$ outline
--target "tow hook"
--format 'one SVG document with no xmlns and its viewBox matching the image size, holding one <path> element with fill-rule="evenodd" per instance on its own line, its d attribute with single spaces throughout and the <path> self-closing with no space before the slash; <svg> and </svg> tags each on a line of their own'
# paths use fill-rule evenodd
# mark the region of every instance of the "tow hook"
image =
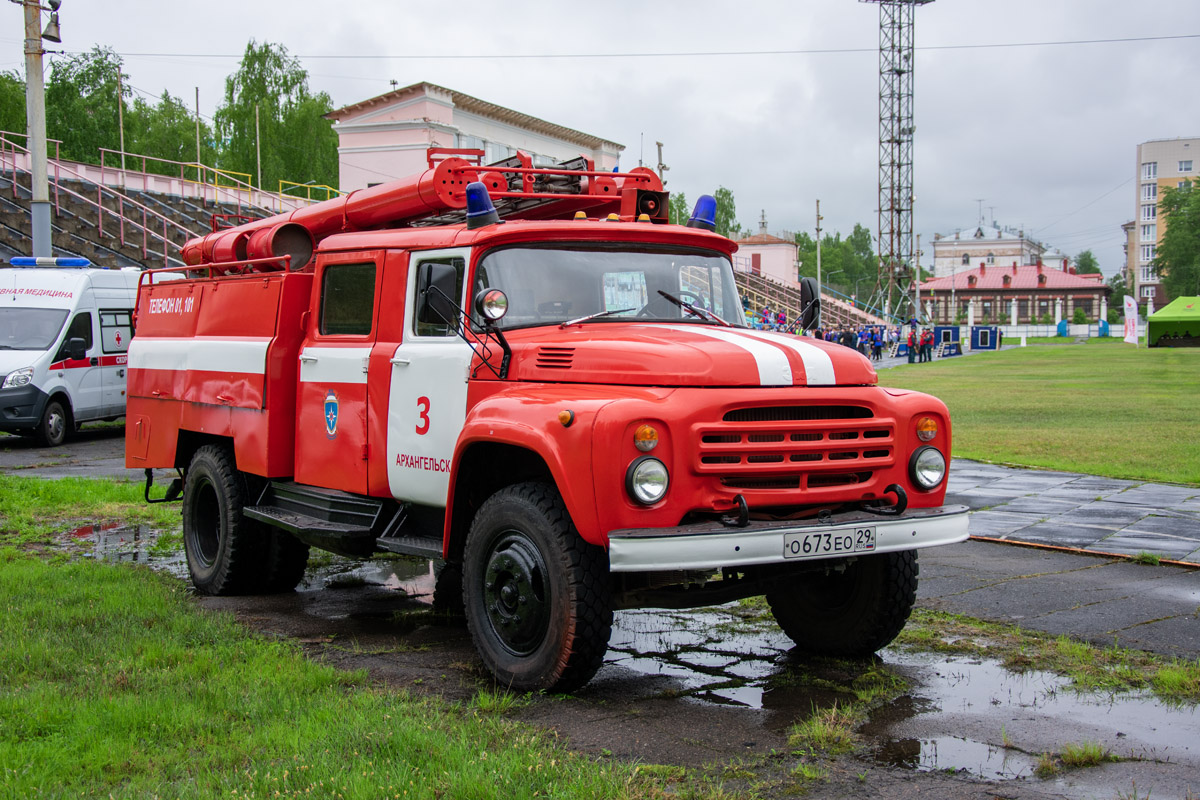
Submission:
<svg viewBox="0 0 1200 800">
<path fill-rule="evenodd" d="M 861 509 L 873 514 L 893 516 L 902 514 L 907 509 L 908 499 L 905 490 L 898 484 L 891 484 L 886 487 L 883 494 L 896 494 L 897 502 L 893 505 L 889 506 L 877 504 L 873 502 L 865 502 L 861 504 Z"/>
<path fill-rule="evenodd" d="M 720 516 L 720 522 L 727 527 L 743 528 L 748 526 L 749 522 L 749 515 L 748 506 L 743 496 L 739 494 L 734 498 L 737 505 L 737 518 L 732 518 L 726 515 Z"/>
</svg>

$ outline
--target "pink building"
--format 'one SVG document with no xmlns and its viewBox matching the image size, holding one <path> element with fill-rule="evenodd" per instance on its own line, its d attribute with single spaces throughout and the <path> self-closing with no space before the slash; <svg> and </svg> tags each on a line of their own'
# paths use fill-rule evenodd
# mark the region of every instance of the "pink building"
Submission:
<svg viewBox="0 0 1200 800">
<path fill-rule="evenodd" d="M 763 230 L 758 234 L 738 240 L 738 249 L 735 266 L 739 270 L 766 277 L 785 285 L 799 287 L 798 270 L 798 249 L 795 242 L 780 238 L 765 232 L 765 225 Z"/>
<path fill-rule="evenodd" d="M 350 191 L 414 174 L 427 168 L 426 152 L 429 147 L 471 148 L 485 151 L 484 163 L 496 162 L 521 150 L 532 155 L 534 166 L 548 165 L 582 155 L 594 161 L 596 169 L 610 170 L 617 165 L 622 145 L 484 101 L 457 91 L 428 83 L 416 83 L 330 112 L 325 118 L 332 120 L 339 137 L 339 189 Z"/>
</svg>

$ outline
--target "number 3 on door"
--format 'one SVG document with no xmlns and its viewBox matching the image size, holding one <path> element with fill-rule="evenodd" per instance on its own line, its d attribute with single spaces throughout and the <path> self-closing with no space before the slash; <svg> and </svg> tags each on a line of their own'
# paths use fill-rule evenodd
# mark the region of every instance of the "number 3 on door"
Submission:
<svg viewBox="0 0 1200 800">
<path fill-rule="evenodd" d="M 430 401 L 428 397 L 421 397 L 417 398 L 419 423 L 415 428 L 415 432 L 419 435 L 424 435 L 428 433 L 430 425 L 429 413 L 430 405 Z"/>
</svg>

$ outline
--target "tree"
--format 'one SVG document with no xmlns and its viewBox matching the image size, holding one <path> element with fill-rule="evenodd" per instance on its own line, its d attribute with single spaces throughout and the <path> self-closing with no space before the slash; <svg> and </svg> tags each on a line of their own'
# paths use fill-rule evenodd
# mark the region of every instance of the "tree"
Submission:
<svg viewBox="0 0 1200 800">
<path fill-rule="evenodd" d="M 0 130 L 21 134 L 26 133 L 26 109 L 25 86 L 24 80 L 16 70 L 0 72 Z"/>
<path fill-rule="evenodd" d="M 718 187 L 714 195 L 716 202 L 716 233 L 726 237 L 735 236 L 742 231 L 741 227 L 736 221 L 736 206 L 733 194 L 730 190 L 722 186 Z"/>
<path fill-rule="evenodd" d="M 1086 324 L 1088 321 L 1086 313 L 1082 307 L 1078 307 L 1073 311 L 1072 323 L 1077 325 L 1082 324 Z"/>
<path fill-rule="evenodd" d="M 1123 306 L 1124 296 L 1130 293 L 1127 285 L 1124 271 L 1119 271 L 1107 280 L 1107 284 L 1111 291 L 1109 302 L 1112 307 Z"/>
<path fill-rule="evenodd" d="M 279 179 L 333 185 L 337 182 L 337 137 L 330 122 L 322 117 L 333 109 L 327 93 L 312 94 L 308 88 L 307 73 L 282 45 L 267 43 L 259 45 L 251 39 L 236 72 L 227 78 L 224 103 L 216 111 L 215 128 L 217 140 L 222 143 L 220 167 L 257 176 L 256 110 L 261 143 L 263 189 L 277 188 Z"/>
<path fill-rule="evenodd" d="M 118 118 L 118 92 L 121 63 L 119 56 L 110 48 L 95 46 L 90 52 L 54 60 L 45 90 L 47 137 L 61 140 L 60 155 L 65 159 L 95 163 L 99 160 L 99 148 L 118 149 L 120 141 Z M 130 94 L 126 83 L 125 94 Z"/>
<path fill-rule="evenodd" d="M 1152 264 L 1166 291 L 1172 297 L 1200 295 L 1200 192 L 1196 191 L 1193 184 L 1188 183 L 1181 187 L 1164 187 L 1160 205 L 1159 218 L 1165 220 L 1166 226 Z"/>
<path fill-rule="evenodd" d="M 677 193 L 672 193 L 669 200 L 668 213 L 669 222 L 673 224 L 686 224 L 690 216 L 690 210 L 688 206 L 685 194 L 682 192 Z"/>
<path fill-rule="evenodd" d="M 1076 256 L 1076 270 L 1077 274 L 1100 274 L 1101 272 L 1097 261 L 1091 250 L 1084 250 Z"/>
<path fill-rule="evenodd" d="M 127 151 L 172 161 L 191 163 L 196 160 L 196 119 L 181 99 L 173 97 L 165 91 L 156 104 L 150 104 L 140 98 L 135 99 L 132 107 L 127 108 L 125 116 Z M 201 163 L 211 164 L 217 161 L 210 126 L 201 123 Z M 146 161 L 146 171 L 178 175 L 178 167 L 168 164 Z M 129 166 L 140 170 L 141 162 Z"/>
</svg>

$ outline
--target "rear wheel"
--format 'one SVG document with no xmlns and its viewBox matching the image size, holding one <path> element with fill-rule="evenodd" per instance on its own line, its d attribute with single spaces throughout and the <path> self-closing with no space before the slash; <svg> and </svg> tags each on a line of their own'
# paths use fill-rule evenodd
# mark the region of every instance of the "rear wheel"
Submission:
<svg viewBox="0 0 1200 800">
<path fill-rule="evenodd" d="M 35 438 L 40 445 L 53 447 L 63 444 L 66 440 L 69 431 L 74 429 L 74 424 L 67 408 L 61 400 L 50 400 L 47 404 L 42 417 L 34 433 Z"/>
<path fill-rule="evenodd" d="M 527 483 L 501 489 L 484 503 L 474 520 L 466 544 L 463 568 L 463 596 L 468 626 L 481 658 L 500 684 L 515 691 L 570 691 L 583 685 L 597 672 L 607 648 L 612 622 L 606 552 L 584 541 L 575 529 L 557 490 L 547 484 Z"/>
<path fill-rule="evenodd" d="M 916 550 L 860 557 L 843 571 L 800 576 L 789 586 L 769 592 L 766 597 L 776 621 L 801 651 L 812 654 L 851 657 L 866 657 L 890 643 L 904 627 L 915 601 L 919 570 Z"/>
<path fill-rule="evenodd" d="M 255 521 L 243 518 L 242 511 L 248 494 L 245 478 L 237 469 L 232 451 L 222 445 L 207 445 L 197 450 L 190 463 L 185 478 L 182 505 L 184 547 L 190 575 L 197 590 L 208 595 L 228 595 L 254 593 L 264 588 L 264 565 L 270 531 Z"/>
<path fill-rule="evenodd" d="M 293 591 L 303 578 L 307 565 L 310 550 L 309 546 L 283 530 L 276 529 L 263 532 L 267 539 L 265 563 L 265 572 L 261 588 L 263 593 L 283 593 Z M 243 524 L 249 524 L 251 520 L 243 520 Z"/>
</svg>

